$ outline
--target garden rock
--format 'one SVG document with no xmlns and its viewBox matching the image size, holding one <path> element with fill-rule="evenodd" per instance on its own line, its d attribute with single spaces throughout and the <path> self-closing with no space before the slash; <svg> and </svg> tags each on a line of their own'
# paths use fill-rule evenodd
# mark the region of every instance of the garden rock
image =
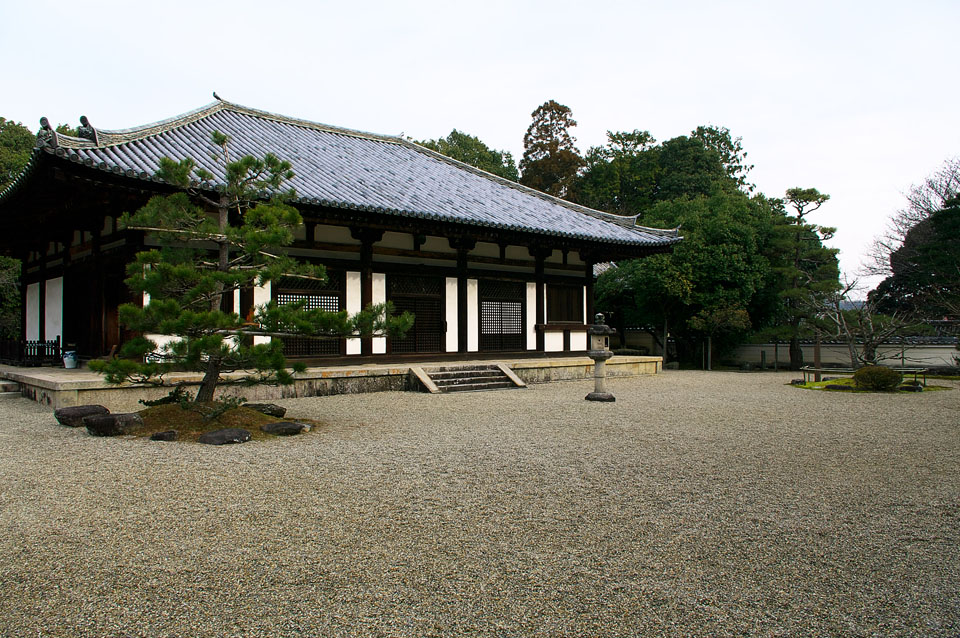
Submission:
<svg viewBox="0 0 960 638">
<path fill-rule="evenodd" d="M 919 385 L 914 385 L 904 385 L 899 387 L 899 391 L 912 392 L 923 392 L 923 387 Z"/>
<path fill-rule="evenodd" d="M 88 433 L 94 436 L 110 437 L 134 433 L 138 429 L 143 427 L 143 421 L 139 413 L 119 413 L 117 414 L 97 414 L 84 417 L 83 422 L 87 429 Z"/>
<path fill-rule="evenodd" d="M 281 418 L 286 414 L 286 408 L 275 404 L 261 403 L 253 403 L 251 404 L 246 404 L 244 407 L 260 412 L 266 415 Z"/>
<path fill-rule="evenodd" d="M 276 422 L 263 425 L 260 429 L 264 432 L 279 436 L 287 436 L 299 434 L 310 429 L 306 424 L 294 422 Z"/>
<path fill-rule="evenodd" d="M 104 415 L 109 414 L 109 410 L 105 406 L 94 404 L 89 405 L 83 405 L 60 408 L 55 410 L 54 415 L 58 422 L 62 425 L 70 427 L 79 427 L 84 425 L 84 417 L 96 415 Z"/>
<path fill-rule="evenodd" d="M 149 440 L 156 441 L 176 441 L 178 437 L 178 434 L 176 430 L 170 430 L 168 431 L 158 432 L 151 435 Z"/>
<path fill-rule="evenodd" d="M 214 445 L 219 445 L 248 442 L 251 438 L 251 433 L 245 429 L 235 428 L 227 428 L 219 430 L 213 431 L 202 434 L 198 439 L 199 443 Z"/>
<path fill-rule="evenodd" d="M 829 384 L 823 387 L 830 390 L 850 391 L 855 390 L 853 386 L 838 384 Z"/>
</svg>

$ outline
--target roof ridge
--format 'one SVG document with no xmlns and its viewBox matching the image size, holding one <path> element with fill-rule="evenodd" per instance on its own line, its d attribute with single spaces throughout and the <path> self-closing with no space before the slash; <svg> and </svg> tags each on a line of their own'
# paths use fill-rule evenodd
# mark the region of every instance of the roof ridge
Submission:
<svg viewBox="0 0 960 638">
<path fill-rule="evenodd" d="M 139 140 L 156 135 L 190 124 L 222 111 L 229 111 L 320 131 L 391 143 L 399 143 L 403 140 L 398 136 L 383 135 L 330 125 L 253 108 L 223 100 L 217 101 L 181 114 L 151 123 L 130 128 L 113 130 L 96 128 L 99 143 L 83 138 L 58 134 L 58 146 L 74 149 L 108 147 Z"/>
</svg>

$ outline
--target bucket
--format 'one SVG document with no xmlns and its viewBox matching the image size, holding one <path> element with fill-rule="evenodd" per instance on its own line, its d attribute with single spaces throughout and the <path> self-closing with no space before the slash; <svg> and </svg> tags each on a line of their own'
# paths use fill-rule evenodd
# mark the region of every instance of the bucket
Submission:
<svg viewBox="0 0 960 638">
<path fill-rule="evenodd" d="M 69 369 L 73 369 L 77 367 L 77 355 L 76 351 L 65 351 L 63 354 L 63 360 L 64 368 Z"/>
</svg>

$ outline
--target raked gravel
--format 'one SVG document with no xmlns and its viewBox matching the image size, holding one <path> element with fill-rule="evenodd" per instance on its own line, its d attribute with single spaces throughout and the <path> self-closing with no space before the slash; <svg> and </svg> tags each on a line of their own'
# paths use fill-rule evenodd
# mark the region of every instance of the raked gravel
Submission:
<svg viewBox="0 0 960 638">
<path fill-rule="evenodd" d="M 330 424 L 301 436 L 224 447 L 100 438 L 57 425 L 50 410 L 23 399 L 0 401 L 0 636 L 958 636 L 960 628 L 960 390 L 904 395 L 822 393 L 787 387 L 791 374 L 671 372 L 607 382 L 618 401 L 611 404 L 585 402 L 591 382 L 552 383 L 521 390 L 451 395 L 388 393 L 283 400 L 289 416 L 320 418 Z"/>
</svg>

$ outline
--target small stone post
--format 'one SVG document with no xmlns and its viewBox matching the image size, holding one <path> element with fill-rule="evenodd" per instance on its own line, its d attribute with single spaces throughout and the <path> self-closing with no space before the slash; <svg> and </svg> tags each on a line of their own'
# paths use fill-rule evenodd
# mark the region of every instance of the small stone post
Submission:
<svg viewBox="0 0 960 638">
<path fill-rule="evenodd" d="M 590 341 L 590 349 L 587 355 L 595 361 L 594 370 L 595 390 L 587 395 L 584 399 L 592 401 L 614 402 L 615 398 L 612 394 L 606 391 L 605 384 L 605 361 L 614 354 L 609 350 L 609 335 L 614 334 L 615 330 L 604 324 L 604 317 L 602 313 L 596 313 L 595 323 L 588 328 L 588 333 Z"/>
</svg>

